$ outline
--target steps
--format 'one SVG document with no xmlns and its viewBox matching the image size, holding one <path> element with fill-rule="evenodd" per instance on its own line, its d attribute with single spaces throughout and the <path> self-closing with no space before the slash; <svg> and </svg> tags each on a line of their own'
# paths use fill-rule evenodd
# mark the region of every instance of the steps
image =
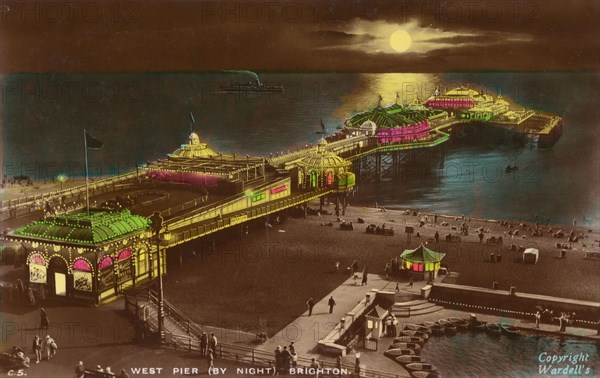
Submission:
<svg viewBox="0 0 600 378">
<path fill-rule="evenodd" d="M 423 315 L 433 313 L 443 309 L 443 307 L 431 302 L 424 300 L 412 300 L 407 302 L 398 302 L 394 303 L 390 309 L 391 313 L 397 316 L 402 317 L 407 317 L 412 316 Z"/>
</svg>

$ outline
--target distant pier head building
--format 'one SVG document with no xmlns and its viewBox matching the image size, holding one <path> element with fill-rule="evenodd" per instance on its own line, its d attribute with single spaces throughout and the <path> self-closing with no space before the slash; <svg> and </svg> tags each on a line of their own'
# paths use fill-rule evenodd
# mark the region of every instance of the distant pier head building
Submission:
<svg viewBox="0 0 600 378">
<path fill-rule="evenodd" d="M 444 110 L 450 115 L 448 122 L 434 123 L 437 128 L 441 129 L 452 126 L 459 122 L 464 123 L 468 121 L 487 123 L 494 126 L 503 128 L 524 136 L 531 144 L 541 148 L 549 147 L 555 143 L 562 134 L 562 118 L 557 116 L 543 113 L 521 107 L 517 105 L 513 105 L 500 95 L 495 96 L 465 86 L 461 86 L 442 93 L 438 89 L 423 104 L 428 108 L 434 110 Z"/>
</svg>

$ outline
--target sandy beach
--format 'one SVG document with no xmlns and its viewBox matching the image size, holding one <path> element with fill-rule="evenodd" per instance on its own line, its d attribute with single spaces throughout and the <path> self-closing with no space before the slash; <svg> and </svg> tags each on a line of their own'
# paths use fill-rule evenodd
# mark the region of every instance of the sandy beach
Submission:
<svg viewBox="0 0 600 378">
<path fill-rule="evenodd" d="M 171 268 L 165 282 L 165 295 L 172 303 L 199 323 L 218 323 L 226 329 L 246 324 L 257 325 L 271 324 L 270 329 L 277 331 L 306 310 L 305 302 L 311 297 L 318 301 L 346 280 L 350 274 L 345 269 L 356 259 L 361 269 L 367 263 L 370 273 L 383 275 L 385 264 L 404 250 L 426 243 L 429 248 L 448 254 L 441 264 L 460 274 L 453 283 L 491 288 L 492 281 L 498 281 L 500 289 L 506 290 L 512 285 L 522 292 L 593 301 L 600 301 L 600 259 L 584 259 L 586 251 L 598 250 L 599 231 L 575 228 L 576 235 L 584 235 L 580 242 L 573 243 L 565 259 L 559 259 L 560 251 L 554 244 L 566 242 L 566 236 L 561 239 L 553 238 L 544 225 L 543 237 L 532 237 L 530 230 L 521 228 L 520 235 L 513 238 L 504 233 L 520 227 L 515 223 L 512 229 L 495 221 L 464 219 L 470 230 L 469 236 L 461 236 L 461 242 L 434 242 L 433 237 L 437 229 L 442 239 L 446 233 L 459 234 L 453 227 L 460 228 L 462 218 L 439 216 L 436 224 L 432 214 L 427 215 L 428 223 L 419 228 L 419 222 L 425 215 L 407 215 L 403 212 L 361 207 L 348 207 L 343 219 L 353 222 L 354 231 L 341 231 L 336 215 L 313 215 L 306 218 L 292 218 L 281 224 L 272 224 L 267 228 L 263 219 L 250 224 L 249 234 L 245 235 L 237 228 L 169 251 L 173 259 L 181 252 L 182 268 Z M 540 261 L 536 264 L 514 263 L 515 254 L 509 250 L 512 244 L 540 249 Z M 384 222 L 396 231 L 394 236 L 368 235 L 364 230 L 368 224 L 380 225 Z M 475 230 L 478 226 L 485 229 L 485 238 L 502 236 L 504 241 L 502 246 L 480 244 Z M 488 263 L 489 253 L 501 254 L 503 258 L 500 263 Z M 413 226 L 415 231 L 409 243 L 404 232 L 405 226 Z M 560 228 L 567 234 L 572 227 L 549 225 L 554 231 Z M 334 213 L 334 204 L 323 207 L 330 213 Z M 340 271 L 335 270 L 335 261 L 340 261 Z M 365 224 L 357 224 L 358 217 L 365 219 Z M 405 282 L 406 278 L 394 277 L 390 279 Z"/>
</svg>

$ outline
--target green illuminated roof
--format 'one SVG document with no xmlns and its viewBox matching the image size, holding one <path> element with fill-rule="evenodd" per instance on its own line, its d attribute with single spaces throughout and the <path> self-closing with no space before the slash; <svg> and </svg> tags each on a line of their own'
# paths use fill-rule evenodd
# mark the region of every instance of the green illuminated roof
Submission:
<svg viewBox="0 0 600 378">
<path fill-rule="evenodd" d="M 427 120 L 428 111 L 425 107 L 419 106 L 405 106 L 397 104 L 394 104 L 386 108 L 380 107 L 376 107 L 371 110 L 353 115 L 346 123 L 347 126 L 357 128 L 361 126 L 364 122 L 371 121 L 375 123 L 379 129 L 393 128 L 411 125 Z"/>
<path fill-rule="evenodd" d="M 58 242 L 89 245 L 100 244 L 125 237 L 129 235 L 136 234 L 148 228 L 150 221 L 144 217 L 131 214 L 129 210 L 112 211 L 98 210 L 90 210 L 89 214 L 84 211 L 45 219 L 34 222 L 13 232 L 13 236 L 31 239 L 41 239 Z"/>
<path fill-rule="evenodd" d="M 435 252 L 421 245 L 413 250 L 404 250 L 400 257 L 404 260 L 414 262 L 421 262 L 425 263 L 438 262 L 442 260 L 446 253 Z"/>
</svg>

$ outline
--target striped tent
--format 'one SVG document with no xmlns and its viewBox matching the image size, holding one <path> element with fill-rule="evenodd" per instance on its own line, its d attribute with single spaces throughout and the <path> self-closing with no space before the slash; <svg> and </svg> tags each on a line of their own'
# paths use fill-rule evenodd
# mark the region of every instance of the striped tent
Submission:
<svg viewBox="0 0 600 378">
<path fill-rule="evenodd" d="M 400 256 L 403 262 L 403 266 L 405 269 L 409 269 L 415 272 L 436 272 L 440 267 L 440 263 L 446 254 L 433 251 L 425 247 L 422 244 L 414 250 L 405 250 Z"/>
</svg>

